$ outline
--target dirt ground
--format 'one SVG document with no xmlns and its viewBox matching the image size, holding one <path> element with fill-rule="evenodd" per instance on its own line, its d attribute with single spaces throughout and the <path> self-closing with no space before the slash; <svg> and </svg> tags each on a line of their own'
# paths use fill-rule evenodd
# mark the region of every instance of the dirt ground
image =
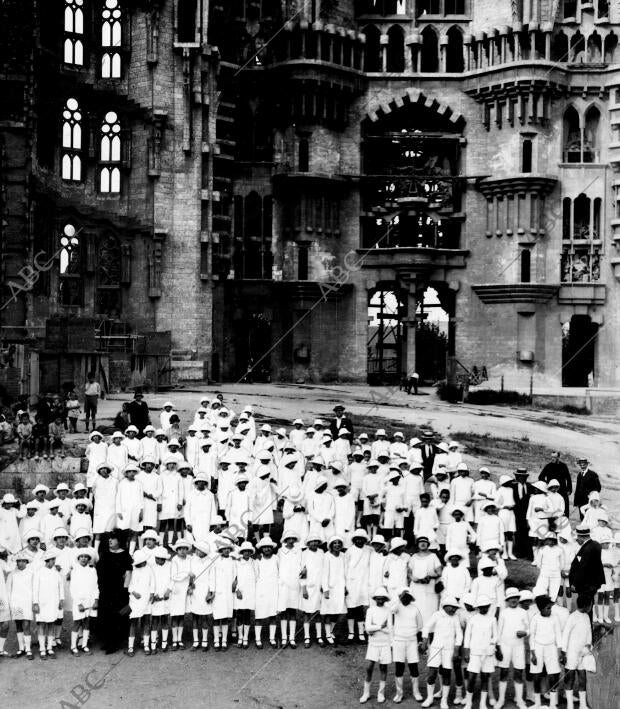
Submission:
<svg viewBox="0 0 620 709">
<path fill-rule="evenodd" d="M 226 653 L 194 653 L 189 650 L 146 658 L 139 650 L 133 659 L 121 654 L 106 656 L 95 649 L 92 656 L 72 657 L 65 648 L 54 661 L 0 660 L 0 684 L 4 706 L 24 709 L 48 707 L 132 707 L 146 709 L 155 705 L 192 707 L 203 704 L 223 709 L 234 707 L 305 709 L 359 706 L 364 664 L 364 648 L 357 646 L 322 649 L 316 647 L 280 650 L 231 649 Z M 573 471 L 575 455 L 587 455 L 601 476 L 605 497 L 616 524 L 620 518 L 620 481 L 616 472 L 620 426 L 615 420 L 517 408 L 452 405 L 439 401 L 426 389 L 418 397 L 389 389 L 358 386 L 223 385 L 216 390 L 223 392 L 227 404 L 238 413 L 245 404 L 253 404 L 258 418 L 285 425 L 300 415 L 308 424 L 317 416 L 328 418 L 335 402 L 343 402 L 361 431 L 381 426 L 410 433 L 428 425 L 444 437 L 459 440 L 464 446 L 466 460 L 474 467 L 486 462 L 497 475 L 524 462 L 536 475 L 552 449 L 558 448 Z M 590 709 L 613 709 L 620 698 L 620 645 L 611 633 L 600 641 L 599 674 L 590 681 Z M 183 425 L 189 424 L 201 394 L 215 392 L 214 387 L 199 390 L 180 390 L 166 394 L 145 396 L 158 423 L 157 410 L 167 398 L 176 403 Z M 115 395 L 101 402 L 99 420 L 107 425 L 129 396 Z M 517 582 L 529 581 L 532 570 L 522 563 L 511 565 L 511 577 Z M 411 700 L 408 681 L 404 706 L 419 706 Z M 388 680 L 388 701 L 393 695 L 392 672 Z M 86 442 L 84 433 L 70 437 L 76 442 Z"/>
</svg>

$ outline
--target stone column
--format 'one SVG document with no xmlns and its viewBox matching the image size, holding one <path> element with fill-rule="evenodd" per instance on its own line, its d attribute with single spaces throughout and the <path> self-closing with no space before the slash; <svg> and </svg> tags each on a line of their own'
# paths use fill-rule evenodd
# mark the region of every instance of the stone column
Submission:
<svg viewBox="0 0 620 709">
<path fill-rule="evenodd" d="M 415 280 L 408 280 L 406 284 L 408 286 L 407 303 L 407 317 L 405 321 L 406 327 L 404 346 L 404 351 L 402 355 L 402 361 L 401 366 L 403 375 L 409 375 L 416 371 L 416 311 L 418 302 L 416 292 L 417 284 Z"/>
</svg>

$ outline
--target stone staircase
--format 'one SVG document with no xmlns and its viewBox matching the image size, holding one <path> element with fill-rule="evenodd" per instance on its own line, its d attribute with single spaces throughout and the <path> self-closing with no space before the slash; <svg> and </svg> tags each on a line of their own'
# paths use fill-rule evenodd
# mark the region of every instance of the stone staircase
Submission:
<svg viewBox="0 0 620 709">
<path fill-rule="evenodd" d="M 23 502 L 27 501 L 32 498 L 32 490 L 39 484 L 44 484 L 52 490 L 61 482 L 65 482 L 71 487 L 78 482 L 84 483 L 86 478 L 87 460 L 83 457 L 84 449 L 80 447 L 67 449 L 65 459 L 58 456 L 48 459 L 40 458 L 36 461 L 34 458 L 22 460 L 17 456 L 17 450 L 12 450 L 5 446 L 0 454 L 0 496 L 10 492 Z"/>
</svg>

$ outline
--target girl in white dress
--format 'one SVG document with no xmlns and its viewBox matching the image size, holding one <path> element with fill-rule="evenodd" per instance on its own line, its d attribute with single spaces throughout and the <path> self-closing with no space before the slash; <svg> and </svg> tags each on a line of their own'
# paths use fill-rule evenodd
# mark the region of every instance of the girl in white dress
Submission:
<svg viewBox="0 0 620 709">
<path fill-rule="evenodd" d="M 296 645 L 295 637 L 297 620 L 297 613 L 299 609 L 301 594 L 301 585 L 300 574 L 302 566 L 302 553 L 299 536 L 295 530 L 286 528 L 283 532 L 282 539 L 283 544 L 278 553 L 279 580 L 278 595 L 278 610 L 280 614 L 281 638 L 281 647 L 289 645 L 295 649 Z"/>
<path fill-rule="evenodd" d="M 156 438 L 155 437 L 155 429 L 152 425 L 148 425 L 143 429 L 144 436 L 141 441 L 142 445 L 142 461 L 148 458 L 149 459 L 154 460 L 157 466 L 159 463 L 159 452 Z"/>
<path fill-rule="evenodd" d="M 450 486 L 451 500 L 454 505 L 462 508 L 465 512 L 465 521 L 472 523 L 474 518 L 472 509 L 473 499 L 473 486 L 474 482 L 469 476 L 469 471 L 466 464 L 462 463 L 457 466 L 458 476 L 453 479 Z"/>
<path fill-rule="evenodd" d="M 89 500 L 85 499 L 74 500 L 73 508 L 69 529 L 70 536 L 74 537 L 77 531 L 81 529 L 86 529 L 91 535 L 93 531 L 92 520 L 90 513 L 91 508 L 91 504 Z M 92 482 L 94 486 L 97 482 L 96 480 Z"/>
<path fill-rule="evenodd" d="M 198 473 L 193 485 L 194 489 L 188 498 L 185 507 L 185 518 L 187 530 L 191 533 L 196 540 L 208 540 L 210 528 L 217 513 L 215 498 L 211 491 L 208 488 L 208 477 L 203 473 Z"/>
<path fill-rule="evenodd" d="M 314 492 L 310 493 L 308 497 L 308 504 L 309 532 L 319 536 L 322 542 L 326 542 L 334 533 L 335 502 L 332 494 L 328 492 L 328 481 L 324 475 L 319 475 L 315 481 Z"/>
<path fill-rule="evenodd" d="M 417 537 L 417 552 L 412 555 L 409 561 L 409 573 L 411 581 L 411 590 L 425 624 L 438 609 L 439 605 L 439 597 L 435 589 L 435 585 L 442 572 L 441 564 L 437 556 L 429 550 L 430 543 L 428 537 Z"/>
<path fill-rule="evenodd" d="M 110 446 L 108 446 L 107 457 L 107 461 L 112 468 L 114 476 L 120 479 L 123 471 L 129 463 L 129 459 L 127 449 L 123 443 L 124 437 L 122 433 L 117 431 L 112 434 Z"/>
<path fill-rule="evenodd" d="M 301 594 L 300 607 L 304 614 L 304 646 L 309 648 L 311 643 L 310 632 L 310 623 L 313 616 L 319 619 L 315 623 L 316 638 L 320 645 L 324 644 L 322 636 L 322 624 L 318 615 L 321 602 L 321 586 L 323 570 L 324 552 L 318 547 L 322 540 L 317 534 L 309 533 L 306 542 L 306 548 L 302 554 L 302 566 L 300 574 L 301 582 Z"/>
<path fill-rule="evenodd" d="M 405 552 L 406 542 L 399 537 L 395 537 L 390 540 L 390 551 L 385 560 L 384 571 L 384 585 L 388 592 L 392 603 L 396 601 L 400 590 L 407 585 L 408 565 L 409 555 Z"/>
<path fill-rule="evenodd" d="M 237 582 L 234 601 L 238 630 L 238 647 L 248 648 L 248 642 L 251 619 L 251 613 L 255 610 L 256 598 L 256 564 L 253 558 L 254 549 L 250 541 L 244 541 L 239 548 L 240 558 L 236 561 Z"/>
<path fill-rule="evenodd" d="M 323 595 L 321 602 L 321 613 L 325 630 L 325 639 L 330 646 L 335 644 L 333 629 L 340 616 L 346 613 L 345 594 L 345 565 L 343 549 L 345 540 L 335 534 L 328 540 L 328 550 L 324 559 L 321 584 Z"/>
<path fill-rule="evenodd" d="M 184 461 L 179 464 L 177 469 L 180 476 L 183 495 L 182 509 L 177 511 L 177 531 L 179 535 L 183 535 L 185 528 L 185 511 L 189 498 L 195 491 L 194 482 L 195 484 L 195 478 L 192 466 L 188 463 Z"/>
<path fill-rule="evenodd" d="M 126 531 L 130 537 L 128 549 L 131 554 L 136 546 L 139 533 L 142 532 L 143 509 L 144 501 L 142 484 L 135 478 L 139 471 L 138 467 L 134 465 L 128 465 L 125 469 L 123 478 L 119 483 L 117 490 L 116 510 L 117 520 L 117 529 Z"/>
<path fill-rule="evenodd" d="M 197 651 L 200 646 L 205 653 L 208 649 L 208 635 L 209 621 L 212 616 L 212 604 L 211 600 L 213 562 L 210 557 L 210 546 L 205 540 L 196 540 L 194 544 L 194 552 L 190 561 L 190 571 L 192 579 L 189 591 L 189 609 L 192 614 L 193 624 L 193 641 L 192 650 Z"/>
<path fill-rule="evenodd" d="M 480 478 L 474 481 L 472 491 L 474 522 L 478 523 L 484 509 L 486 502 L 490 500 L 494 501 L 497 493 L 497 488 L 495 484 L 490 478 L 490 471 L 486 466 L 479 469 Z"/>
<path fill-rule="evenodd" d="M 5 645 L 9 628 L 9 623 L 11 618 L 6 578 L 9 568 L 7 560 L 8 555 L 6 547 L 0 546 L 0 657 L 6 657 L 10 654 L 5 650 Z"/>
<path fill-rule="evenodd" d="M 511 485 L 513 478 L 508 475 L 502 475 L 499 480 L 499 484 L 496 501 L 499 512 L 497 512 L 504 526 L 505 541 L 503 551 L 503 559 L 517 559 L 513 552 L 514 541 L 514 537 L 516 530 L 516 523 L 514 509 L 515 505 L 514 492 Z"/>
<path fill-rule="evenodd" d="M 82 549 L 77 556 L 77 563 L 71 571 L 70 585 L 72 622 L 71 637 L 71 651 L 73 655 L 78 655 L 78 635 L 82 633 L 82 642 L 81 646 L 84 653 L 91 653 L 88 644 L 90 632 L 90 617 L 97 615 L 99 592 L 97 574 L 96 569 L 91 565 L 94 559 L 94 555 L 90 549 Z"/>
<path fill-rule="evenodd" d="M 213 563 L 212 588 L 214 648 L 219 651 L 221 638 L 221 649 L 225 651 L 228 646 L 227 642 L 228 638 L 229 625 L 233 616 L 234 594 L 236 590 L 236 562 L 230 555 L 234 545 L 225 535 L 218 537 L 217 546 L 218 556 Z"/>
<path fill-rule="evenodd" d="M 160 477 L 155 471 L 156 463 L 156 459 L 149 454 L 144 456 L 140 464 L 141 469 L 136 478 L 143 488 L 143 528 L 157 530 L 158 526 L 158 506 L 160 503 L 163 490 L 162 482 Z"/>
<path fill-rule="evenodd" d="M 237 475 L 235 487 L 229 494 L 225 509 L 225 514 L 229 524 L 229 531 L 234 532 L 234 536 L 237 542 L 247 539 L 248 535 L 248 528 L 251 521 L 251 506 L 250 495 L 248 488 L 249 479 L 246 473 L 241 473 Z"/>
<path fill-rule="evenodd" d="M 185 457 L 187 461 L 193 468 L 197 466 L 198 460 L 198 454 L 200 449 L 199 445 L 201 440 L 198 436 L 198 427 L 192 423 L 187 430 L 187 437 L 185 441 Z"/>
<path fill-rule="evenodd" d="M 372 551 L 368 543 L 368 535 L 364 529 L 358 529 L 353 532 L 351 540 L 353 544 L 345 551 L 345 583 L 347 592 L 346 597 L 348 632 L 348 641 L 352 642 L 355 638 L 355 625 L 357 622 L 358 640 L 363 642 L 365 630 L 364 626 L 365 610 L 369 603 L 368 592 L 368 581 L 370 558 Z"/>
<path fill-rule="evenodd" d="M 169 628 L 170 599 L 172 592 L 171 565 L 169 561 L 169 553 L 164 547 L 157 547 L 154 552 L 154 563 L 151 567 L 154 581 L 153 594 L 153 600 L 150 610 L 151 620 L 150 627 L 151 653 L 156 654 L 159 634 L 161 630 L 161 648 L 164 653 L 167 648 Z"/>
<path fill-rule="evenodd" d="M 142 549 L 137 549 L 133 556 L 133 569 L 128 589 L 129 595 L 130 617 L 130 624 L 127 653 L 130 657 L 134 655 L 134 647 L 136 634 L 142 628 L 143 645 L 145 654 L 150 654 L 149 641 L 149 624 L 143 619 L 149 617 L 150 610 L 154 594 L 154 578 L 152 569 L 147 563 L 147 556 Z"/>
<path fill-rule="evenodd" d="M 59 572 L 55 567 L 56 549 L 51 547 L 44 555 L 44 566 L 35 572 L 33 578 L 32 598 L 34 619 L 38 624 L 39 654 L 43 660 L 48 656 L 54 656 L 55 636 L 55 622 L 58 616 L 58 611 L 63 609 L 64 593 L 64 583 Z"/>
<path fill-rule="evenodd" d="M 29 555 L 24 551 L 19 551 L 15 558 L 16 568 L 9 573 L 7 580 L 7 592 L 11 617 L 15 621 L 18 646 L 17 656 L 25 655 L 30 659 L 32 658 L 31 645 L 31 625 L 33 618 L 33 572 L 31 567 Z"/>
<path fill-rule="evenodd" d="M 85 456 L 88 461 L 88 467 L 86 477 L 86 486 L 91 489 L 92 483 L 96 476 L 98 465 L 107 461 L 107 454 L 108 446 L 105 442 L 101 433 L 97 431 L 93 431 L 89 436 L 89 443 L 86 448 L 85 452 Z"/>
<path fill-rule="evenodd" d="M 192 579 L 190 561 L 188 554 L 191 545 L 187 540 L 179 539 L 173 547 L 176 553 L 171 563 L 172 592 L 170 602 L 170 610 L 172 633 L 172 650 L 183 649 L 184 646 L 182 640 L 184 615 L 187 611 L 188 588 Z"/>
<path fill-rule="evenodd" d="M 183 508 L 183 487 L 181 478 L 177 470 L 178 462 L 175 457 L 167 456 L 160 471 L 160 477 L 162 485 L 162 490 L 159 514 L 159 532 L 162 545 L 168 546 L 172 543 L 176 530 L 176 523 L 178 511 Z"/>
<path fill-rule="evenodd" d="M 137 438 L 139 431 L 137 427 L 133 425 L 131 425 L 126 428 L 123 443 L 127 451 L 129 462 L 139 465 L 143 457 L 143 448 L 141 440 Z"/>
<path fill-rule="evenodd" d="M 271 480 L 271 468 L 267 465 L 260 465 L 257 469 L 255 477 L 251 480 L 249 493 L 252 507 L 252 520 L 254 528 L 255 539 L 260 539 L 261 534 L 269 534 L 270 528 L 274 521 L 273 512 L 276 499 L 275 488 L 274 484 Z"/>
<path fill-rule="evenodd" d="M 269 642 L 272 647 L 276 648 L 276 620 L 278 601 L 278 586 L 279 582 L 278 559 L 274 556 L 275 544 L 267 535 L 259 541 L 256 548 L 260 551 L 261 556 L 256 563 L 256 576 L 255 638 L 257 647 L 262 648 L 261 634 L 263 625 L 267 624 L 269 628 Z"/>
<path fill-rule="evenodd" d="M 301 485 L 292 484 L 286 491 L 283 496 L 284 500 L 282 512 L 283 516 L 283 523 L 286 528 L 295 532 L 298 536 L 300 545 L 304 543 L 308 532 L 308 519 L 306 511 L 306 506 Z"/>
<path fill-rule="evenodd" d="M 116 527 L 116 506 L 118 487 L 118 480 L 111 475 L 110 463 L 104 462 L 97 465 L 97 475 L 92 484 L 92 493 L 94 509 L 93 514 L 92 530 L 95 536 L 96 541 L 100 540 L 101 534 L 113 531 Z"/>
<path fill-rule="evenodd" d="M 387 552 L 387 548 L 385 540 L 382 535 L 376 535 L 370 541 L 371 550 L 369 560 L 369 566 L 366 593 L 369 598 L 376 588 L 383 585 L 385 580 L 384 575 L 384 570 Z"/>
</svg>

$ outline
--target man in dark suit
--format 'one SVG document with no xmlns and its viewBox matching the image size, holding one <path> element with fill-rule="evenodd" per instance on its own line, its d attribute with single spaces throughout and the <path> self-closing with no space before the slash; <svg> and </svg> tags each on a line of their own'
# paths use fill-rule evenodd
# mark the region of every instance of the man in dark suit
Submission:
<svg viewBox="0 0 620 709">
<path fill-rule="evenodd" d="M 576 528 L 578 544 L 580 548 L 572 562 L 569 573 L 569 582 L 574 592 L 594 598 L 599 589 L 605 582 L 604 568 L 601 559 L 601 545 L 590 538 L 590 528 L 580 526 Z"/>
<path fill-rule="evenodd" d="M 341 405 L 336 405 L 333 409 L 335 417 L 330 424 L 330 431 L 334 440 L 338 438 L 340 430 L 344 428 L 348 430 L 350 434 L 350 441 L 353 441 L 354 429 L 351 419 L 345 415 L 345 407 Z"/>
<path fill-rule="evenodd" d="M 572 479 L 567 465 L 562 461 L 560 461 L 560 452 L 552 452 L 551 461 L 546 464 L 539 475 L 539 480 L 548 484 L 551 480 L 557 480 L 560 485 L 559 493 L 564 497 L 565 513 L 567 517 L 570 515 L 570 505 L 569 498 L 572 491 Z"/>
<path fill-rule="evenodd" d="M 434 434 L 430 431 L 425 431 L 423 434 L 423 440 L 420 447 L 423 467 L 423 477 L 425 482 L 431 477 L 436 453 L 436 446 L 434 440 Z"/>
<path fill-rule="evenodd" d="M 515 473 L 515 479 L 511 485 L 513 489 L 515 504 L 514 509 L 516 528 L 514 547 L 514 554 L 519 558 L 533 560 L 532 546 L 529 534 L 529 525 L 527 521 L 527 513 L 530 496 L 538 491 L 527 481 L 529 474 L 526 468 L 518 467 Z"/>
<path fill-rule="evenodd" d="M 599 478 L 596 472 L 590 470 L 588 458 L 579 458 L 578 462 L 580 469 L 577 475 L 575 484 L 574 505 L 578 508 L 581 520 L 584 517 L 579 508 L 587 504 L 589 494 L 594 491 L 601 492 L 601 486 Z"/>
</svg>

